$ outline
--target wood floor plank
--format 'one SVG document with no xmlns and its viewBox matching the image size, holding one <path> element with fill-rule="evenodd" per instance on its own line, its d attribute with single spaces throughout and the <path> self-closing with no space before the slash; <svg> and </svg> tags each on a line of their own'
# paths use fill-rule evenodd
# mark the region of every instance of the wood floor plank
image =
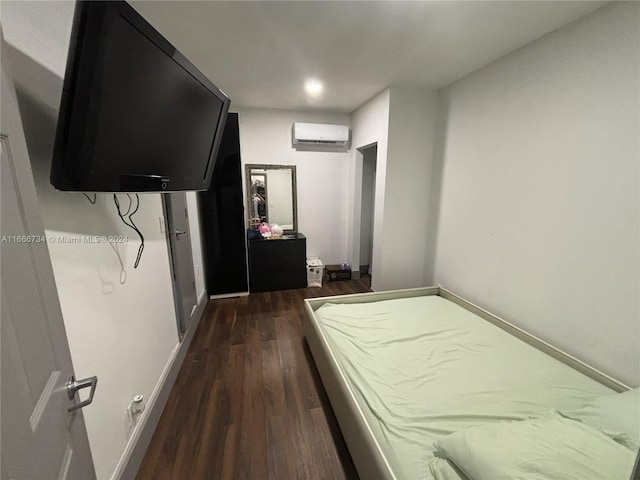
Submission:
<svg viewBox="0 0 640 480">
<path fill-rule="evenodd" d="M 277 340 L 262 342 L 263 387 L 265 398 L 265 407 L 268 412 L 283 412 L 286 408 L 283 379 L 282 375 L 280 355 Z"/>
<path fill-rule="evenodd" d="M 224 445 L 228 424 L 228 406 L 224 399 L 224 386 L 222 381 L 216 381 L 213 385 L 208 404 L 201 421 L 198 438 L 195 443 L 191 456 L 185 460 L 185 464 L 178 464 L 174 462 L 175 479 L 182 478 L 220 478 L 220 473 L 224 460 Z M 179 477 L 178 472 L 186 472 L 190 467 L 193 462 L 192 477 Z M 180 425 L 175 427 L 180 430 Z"/>
<path fill-rule="evenodd" d="M 260 478 L 267 478 L 266 420 L 265 415 L 262 363 L 262 351 L 259 331 L 254 318 L 248 316 L 247 320 L 244 378 L 244 394 L 240 402 L 242 406 L 241 445 L 251 445 L 251 449 L 240 450 L 240 461 L 247 474 L 245 478 L 249 479 Z"/>
<path fill-rule="evenodd" d="M 286 419 L 282 416 L 268 416 L 267 421 L 268 464 L 268 468 L 269 480 L 278 480 L 291 478 L 295 478 L 295 471 L 296 457 L 292 455 L 291 446 L 291 441 L 286 424 Z"/>
<path fill-rule="evenodd" d="M 229 479 L 263 480 L 345 480 L 358 478 L 303 336 L 304 298 L 369 292 L 369 284 L 359 281 L 326 282 L 323 287 L 254 294 L 243 297 L 210 301 L 194 337 L 136 478 L 140 480 Z"/>
<path fill-rule="evenodd" d="M 228 424 L 233 424 L 240 425 L 242 418 L 242 413 L 243 406 L 241 401 L 244 397 L 245 393 L 244 371 L 247 358 L 246 349 L 246 345 L 234 345 L 226 347 L 228 360 L 223 370 L 220 374 L 224 382 L 225 404 L 228 408 L 228 418 L 225 419 Z"/>
<path fill-rule="evenodd" d="M 223 456 L 223 460 L 221 476 L 220 478 L 224 480 L 234 480 L 237 476 L 236 472 L 237 462 L 237 451 L 240 441 L 238 433 L 238 429 L 236 425 L 230 425 L 227 430 L 225 439 L 224 448 L 225 455 Z"/>
</svg>

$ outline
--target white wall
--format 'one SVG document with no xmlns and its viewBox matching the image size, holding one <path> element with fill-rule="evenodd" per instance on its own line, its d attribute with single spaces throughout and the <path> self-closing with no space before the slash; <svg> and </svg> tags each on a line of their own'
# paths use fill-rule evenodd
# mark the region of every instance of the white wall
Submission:
<svg viewBox="0 0 640 480">
<path fill-rule="evenodd" d="M 362 194 L 363 154 L 361 150 L 372 145 L 377 145 L 377 153 L 375 191 L 375 202 L 372 257 L 372 263 L 370 270 L 372 277 L 372 289 L 377 290 L 376 281 L 383 273 L 377 262 L 381 253 L 381 237 L 383 233 L 383 210 L 385 191 L 386 165 L 389 123 L 389 89 L 386 89 L 352 113 L 352 145 L 350 157 L 348 174 L 349 184 L 348 194 L 349 204 L 347 222 L 347 257 L 354 270 L 359 268 L 360 248 L 360 231 L 362 212 Z"/>
<path fill-rule="evenodd" d="M 426 237 L 437 114 L 438 92 L 391 87 L 375 97 L 353 113 L 354 148 L 352 153 L 350 177 L 352 186 L 349 246 L 350 250 L 349 259 L 353 266 L 360 258 L 360 229 L 362 214 L 361 198 L 363 165 L 363 148 L 376 143 L 377 147 L 373 249 L 373 257 L 371 269 L 373 290 L 384 290 L 424 286 L 426 282 L 424 266 L 427 252 Z"/>
<path fill-rule="evenodd" d="M 373 279 L 377 288 L 383 290 L 424 286 L 428 283 L 423 270 L 427 248 L 425 240 L 427 235 L 430 192 L 435 136 L 437 122 L 438 92 L 431 90 L 417 90 L 392 87 L 390 91 L 389 116 L 389 129 L 384 206 L 385 223 L 382 238 L 382 254 L 380 260 L 384 274 L 377 282 Z"/>
<path fill-rule="evenodd" d="M 575 23 L 557 31 L 452 85 L 442 93 L 446 114 L 437 151 L 442 153 L 443 172 L 440 203 L 436 205 L 437 221 L 434 280 L 518 324 L 558 346 L 633 385 L 640 384 L 640 285 L 639 86 L 640 3 L 612 4 Z"/>
<path fill-rule="evenodd" d="M 348 114 L 261 109 L 242 108 L 238 110 L 239 116 L 241 155 L 244 176 L 244 164 L 266 164 L 295 165 L 297 170 L 297 186 L 298 230 L 307 237 L 307 256 L 320 256 L 324 263 L 339 263 L 346 260 L 346 223 L 348 204 L 347 199 L 349 152 L 299 151 L 292 148 L 291 139 L 291 127 L 294 122 L 327 123 L 350 125 L 350 118 Z"/>
<path fill-rule="evenodd" d="M 45 228 L 48 235 L 61 237 L 48 243 L 76 376 L 80 378 L 97 375 L 99 380 L 93 404 L 83 410 L 98 479 L 111 478 L 132 434 L 126 422 L 126 408 L 135 394 L 142 394 L 149 401 L 178 343 L 177 330 L 170 277 L 167 245 L 158 220 L 163 215 L 159 194 L 140 195 L 141 206 L 134 219 L 145 236 L 145 248 L 138 269 L 132 268 L 139 245 L 137 234 L 122 224 L 116 213 L 112 195 L 98 195 L 96 204 L 92 206 L 82 194 L 57 192 L 49 183 L 48 177 L 73 12 L 73 2 L 2 2 L 2 26 L 4 36 L 13 47 L 10 58 L 14 75 Z M 126 235 L 130 241 L 118 245 L 120 259 L 109 243 L 64 244 L 62 239 L 85 238 L 97 235 Z M 121 202 L 127 203 L 126 196 L 120 195 Z"/>
</svg>

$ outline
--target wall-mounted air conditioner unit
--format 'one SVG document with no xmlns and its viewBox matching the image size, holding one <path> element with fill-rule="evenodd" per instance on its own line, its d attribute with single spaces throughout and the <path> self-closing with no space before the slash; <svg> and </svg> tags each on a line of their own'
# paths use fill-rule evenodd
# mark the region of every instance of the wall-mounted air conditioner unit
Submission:
<svg viewBox="0 0 640 480">
<path fill-rule="evenodd" d="M 348 148 L 349 140 L 349 127 L 345 125 L 321 124 L 295 122 L 292 128 L 292 143 L 294 148 L 305 147 L 328 147 L 340 149 Z"/>
</svg>

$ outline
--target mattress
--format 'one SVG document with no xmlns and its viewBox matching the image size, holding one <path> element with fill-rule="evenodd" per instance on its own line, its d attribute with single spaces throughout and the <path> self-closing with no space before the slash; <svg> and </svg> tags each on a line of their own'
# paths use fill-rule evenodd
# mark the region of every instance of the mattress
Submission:
<svg viewBox="0 0 640 480">
<path fill-rule="evenodd" d="M 547 413 L 551 408 L 562 410 L 576 408 L 590 398 L 614 391 L 524 342 L 467 310 L 439 296 L 432 295 L 359 304 L 325 304 L 315 312 L 316 319 L 365 417 L 393 472 L 398 479 L 430 479 L 429 461 L 433 455 L 433 444 L 437 437 L 499 420 L 520 420 Z"/>
</svg>

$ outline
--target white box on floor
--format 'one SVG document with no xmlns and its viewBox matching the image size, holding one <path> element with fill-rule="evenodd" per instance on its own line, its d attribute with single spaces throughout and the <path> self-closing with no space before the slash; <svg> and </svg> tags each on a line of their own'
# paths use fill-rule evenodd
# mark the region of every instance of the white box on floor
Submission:
<svg viewBox="0 0 640 480">
<path fill-rule="evenodd" d="M 324 266 L 321 260 L 317 257 L 307 257 L 307 279 L 308 287 L 322 287 L 322 283 L 323 273 Z"/>
</svg>

